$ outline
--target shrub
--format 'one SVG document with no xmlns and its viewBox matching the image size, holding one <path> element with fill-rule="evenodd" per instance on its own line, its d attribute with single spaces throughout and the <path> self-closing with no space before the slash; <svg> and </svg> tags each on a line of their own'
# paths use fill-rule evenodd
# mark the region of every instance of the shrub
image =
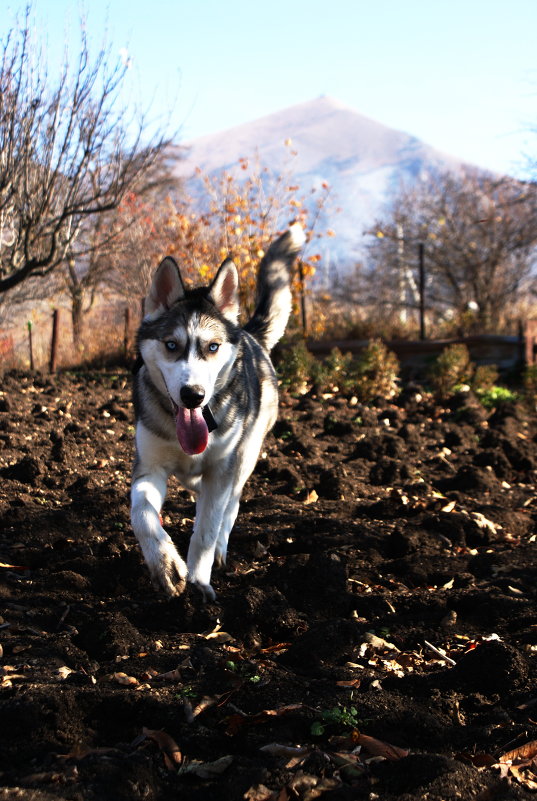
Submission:
<svg viewBox="0 0 537 801">
<path fill-rule="evenodd" d="M 455 393 L 461 386 L 468 385 L 471 379 L 474 369 L 467 346 L 463 344 L 453 344 L 444 349 L 435 361 L 430 370 L 429 376 L 435 392 L 441 398 L 446 398 Z"/>
<path fill-rule="evenodd" d="M 344 354 L 335 347 L 323 361 L 316 359 L 308 350 L 303 340 L 285 349 L 277 366 L 277 370 L 282 384 L 292 392 L 303 392 L 313 387 L 317 392 L 330 391 L 339 391 L 345 394 L 353 394 L 362 402 L 368 402 L 376 398 L 390 399 L 399 393 L 399 363 L 397 358 L 381 340 L 374 339 L 356 360 L 350 353 Z"/>
<path fill-rule="evenodd" d="M 471 380 L 471 386 L 476 394 L 481 395 L 487 392 L 495 387 L 497 383 L 499 375 L 498 371 L 495 365 L 481 365 L 476 367 Z"/>
<path fill-rule="evenodd" d="M 300 340 L 290 347 L 284 349 L 277 365 L 277 371 L 282 384 L 291 392 L 300 392 L 305 391 L 310 380 L 314 358 L 308 350 L 304 341 Z"/>
<path fill-rule="evenodd" d="M 504 403 L 516 401 L 518 398 L 518 394 L 505 387 L 499 386 L 493 386 L 478 393 L 481 402 L 485 408 L 492 409 Z"/>
<path fill-rule="evenodd" d="M 352 353 L 343 354 L 337 347 L 332 349 L 329 355 L 322 361 L 315 359 L 312 361 L 310 377 L 313 385 L 318 391 L 335 390 L 345 391 L 352 380 L 353 360 Z"/>
<path fill-rule="evenodd" d="M 395 354 L 379 339 L 372 339 L 357 361 L 354 366 L 349 384 L 351 389 L 361 402 L 368 402 L 377 397 L 388 399 L 392 398 L 399 393 L 399 362 Z"/>
</svg>

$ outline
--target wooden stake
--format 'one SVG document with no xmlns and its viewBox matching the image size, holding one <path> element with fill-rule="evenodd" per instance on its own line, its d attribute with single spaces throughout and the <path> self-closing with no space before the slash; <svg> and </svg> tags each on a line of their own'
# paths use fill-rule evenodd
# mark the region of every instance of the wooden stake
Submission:
<svg viewBox="0 0 537 801">
<path fill-rule="evenodd" d="M 30 370 L 33 372 L 35 368 L 34 365 L 33 343 L 32 338 L 32 322 L 28 320 L 27 326 L 28 328 L 29 346 Z"/>
<path fill-rule="evenodd" d="M 129 346 L 130 321 L 130 308 L 126 306 L 124 314 L 124 353 L 125 357 L 127 357 Z"/>
<path fill-rule="evenodd" d="M 53 321 L 51 345 L 49 368 L 49 372 L 53 374 L 56 370 L 59 326 L 59 310 L 55 309 L 53 312 Z"/>
</svg>

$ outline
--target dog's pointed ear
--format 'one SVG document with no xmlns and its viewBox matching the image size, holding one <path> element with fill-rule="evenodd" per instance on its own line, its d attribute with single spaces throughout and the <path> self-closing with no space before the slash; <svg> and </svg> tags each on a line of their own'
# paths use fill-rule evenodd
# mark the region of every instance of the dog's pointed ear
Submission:
<svg viewBox="0 0 537 801">
<path fill-rule="evenodd" d="M 155 273 L 153 279 L 149 293 L 145 301 L 145 315 L 154 315 L 162 312 L 170 308 L 174 303 L 185 295 L 185 290 L 180 273 L 178 265 L 172 257 L 166 257 L 160 264 Z"/>
<path fill-rule="evenodd" d="M 226 259 L 220 267 L 209 289 L 209 298 L 224 317 L 233 323 L 237 323 L 240 309 L 239 304 L 238 281 L 238 275 L 236 267 L 231 259 Z"/>
</svg>

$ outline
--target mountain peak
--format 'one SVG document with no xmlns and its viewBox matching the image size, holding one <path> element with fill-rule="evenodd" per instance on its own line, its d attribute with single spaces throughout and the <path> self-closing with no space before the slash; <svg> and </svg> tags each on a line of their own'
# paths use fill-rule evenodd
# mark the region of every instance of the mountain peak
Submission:
<svg viewBox="0 0 537 801">
<path fill-rule="evenodd" d="M 225 170 L 241 178 L 239 159 L 254 157 L 273 173 L 288 173 L 291 165 L 293 172 L 292 181 L 300 186 L 305 195 L 326 181 L 330 186 L 332 202 L 343 210 L 338 214 L 324 208 L 319 228 L 333 228 L 338 235 L 331 243 L 330 260 L 354 262 L 363 246 L 362 233 L 402 183 L 409 183 L 426 174 L 461 167 L 460 163 L 408 134 L 388 127 L 361 114 L 338 100 L 326 95 L 317 98 L 283 109 L 225 131 L 204 136 L 185 144 L 185 158 L 178 164 L 177 173 L 186 178 L 193 175 L 198 167 L 205 174 L 215 176 Z M 292 140 L 293 159 L 290 166 L 290 152 L 284 143 Z"/>
</svg>

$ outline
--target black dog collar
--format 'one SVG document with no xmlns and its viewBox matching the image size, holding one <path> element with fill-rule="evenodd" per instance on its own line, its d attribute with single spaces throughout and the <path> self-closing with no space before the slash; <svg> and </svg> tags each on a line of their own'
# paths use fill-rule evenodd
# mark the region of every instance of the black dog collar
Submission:
<svg viewBox="0 0 537 801">
<path fill-rule="evenodd" d="M 216 422 L 212 413 L 208 405 L 202 408 L 202 414 L 207 424 L 208 430 L 210 432 L 214 431 L 218 426 L 217 422 Z"/>
</svg>

